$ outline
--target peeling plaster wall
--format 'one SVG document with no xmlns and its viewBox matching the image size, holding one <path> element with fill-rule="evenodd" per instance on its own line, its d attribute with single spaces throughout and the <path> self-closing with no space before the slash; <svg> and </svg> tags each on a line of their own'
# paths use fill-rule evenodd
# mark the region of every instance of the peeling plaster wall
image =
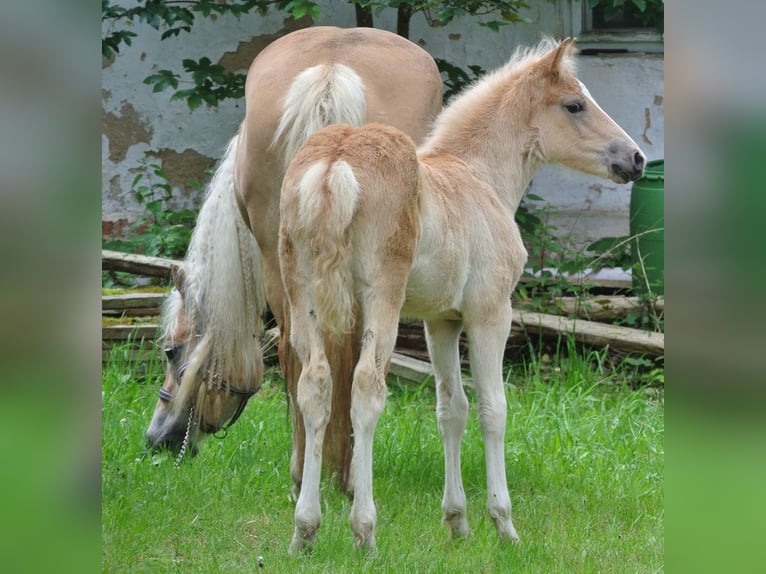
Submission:
<svg viewBox="0 0 766 574">
<path fill-rule="evenodd" d="M 200 204 L 203 192 L 189 182 L 207 182 L 210 170 L 239 126 L 244 113 L 243 102 L 225 101 L 216 110 L 202 107 L 191 113 L 184 101 L 170 102 L 170 92 L 153 93 L 142 79 L 160 69 L 179 69 L 182 58 L 209 57 L 232 71 L 246 71 L 254 57 L 273 40 L 289 31 L 309 25 L 308 19 L 297 22 L 273 10 L 266 17 L 257 15 L 218 22 L 199 20 L 192 33 L 161 41 L 159 32 L 138 23 L 132 28 L 139 36 L 114 59 L 102 62 L 102 216 L 104 232 L 119 232 L 123 223 L 135 220 L 142 211 L 130 193 L 131 183 L 142 160 L 162 164 L 176 193 L 178 209 Z M 664 62 L 661 55 L 579 56 L 579 75 L 603 108 L 640 144 L 651 160 L 664 156 Z M 605 236 L 628 234 L 629 187 L 549 165 L 536 174 L 531 189 L 559 212 L 553 222 L 578 245 Z M 558 37 L 564 34 L 558 3 L 539 2 L 524 13 L 535 23 L 507 26 L 495 33 L 464 20 L 441 27 L 430 27 L 422 17 L 412 18 L 410 37 L 433 55 L 463 67 L 478 64 L 488 71 L 503 64 L 517 45 L 537 43 L 542 32 Z M 324 0 L 318 25 L 355 26 L 353 5 Z M 395 11 L 387 10 L 375 17 L 376 27 L 395 31 Z"/>
</svg>

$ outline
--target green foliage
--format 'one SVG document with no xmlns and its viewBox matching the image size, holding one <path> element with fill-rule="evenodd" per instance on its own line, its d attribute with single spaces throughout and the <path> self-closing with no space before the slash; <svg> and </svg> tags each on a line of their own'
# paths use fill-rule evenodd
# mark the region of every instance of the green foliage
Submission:
<svg viewBox="0 0 766 574">
<path fill-rule="evenodd" d="M 585 250 L 592 253 L 596 256 L 591 263 L 591 268 L 595 271 L 604 268 L 616 268 L 629 269 L 631 266 L 630 239 L 626 236 L 621 237 L 605 237 L 589 244 Z"/>
<path fill-rule="evenodd" d="M 443 59 L 435 58 L 438 68 L 443 77 L 444 88 L 443 99 L 443 103 L 447 104 L 450 99 L 475 82 L 487 72 L 480 65 L 468 65 L 469 71 L 465 71 L 464 69 L 449 62 Z"/>
<path fill-rule="evenodd" d="M 274 1 L 266 0 L 228 0 L 224 2 L 217 0 L 139 0 L 132 8 L 126 8 L 109 0 L 102 0 L 102 21 L 110 23 L 110 30 L 102 40 L 102 57 L 109 58 L 119 51 L 120 44 L 124 43 L 130 46 L 130 39 L 137 34 L 127 31 L 123 28 L 131 26 L 136 22 L 145 23 L 157 30 L 163 30 L 161 39 L 177 36 L 182 32 L 190 32 L 198 14 L 206 18 L 228 14 L 238 17 L 256 11 L 260 14 L 265 14 Z"/>
<path fill-rule="evenodd" d="M 307 15 L 314 19 L 318 18 L 320 11 L 319 7 L 316 3 L 309 0 L 291 0 L 282 6 L 282 10 L 290 14 L 294 19 L 299 19 Z"/>
<path fill-rule="evenodd" d="M 467 17 L 479 18 L 477 24 L 496 31 L 502 26 L 514 23 L 526 23 L 531 21 L 519 13 L 522 9 L 528 8 L 529 4 L 524 0 L 479 0 L 457 1 L 389 0 L 357 0 L 355 3 L 363 7 L 371 7 L 378 15 L 386 8 L 402 9 L 404 6 L 410 15 L 421 12 L 430 26 L 445 25 L 456 19 Z M 485 16 L 493 19 L 484 20 Z"/>
<path fill-rule="evenodd" d="M 551 205 L 534 206 L 528 202 L 544 201 L 535 194 L 527 193 L 524 200 L 516 212 L 516 221 L 519 226 L 528 255 L 527 267 L 524 274 L 524 281 L 517 286 L 515 295 L 522 299 L 535 302 L 535 306 L 543 312 L 553 308 L 553 299 L 560 297 L 574 290 L 575 286 L 563 273 L 576 273 L 587 268 L 579 253 L 568 247 L 566 243 L 557 237 L 557 227 L 549 222 L 556 210 Z"/>
<path fill-rule="evenodd" d="M 204 57 L 197 61 L 190 59 L 184 59 L 182 63 L 184 70 L 192 76 L 195 87 L 176 91 L 171 98 L 171 101 L 182 99 L 186 100 L 190 109 L 193 110 L 200 106 L 203 102 L 214 108 L 219 102 L 229 98 L 237 99 L 244 96 L 245 76 L 241 74 L 226 72 L 223 66 L 217 64 L 213 64 L 209 58 Z M 164 77 L 160 77 L 156 82 L 151 80 L 156 76 L 150 76 L 143 81 L 148 84 L 154 83 L 154 92 L 163 90 L 169 86 L 176 88 L 178 83 L 168 80 Z M 166 70 L 162 70 L 159 74 L 164 74 L 168 77 L 172 76 L 179 77 Z"/>
<path fill-rule="evenodd" d="M 144 207 L 146 211 L 129 229 L 130 235 L 127 239 L 116 239 L 104 241 L 103 248 L 170 258 L 183 258 L 196 220 L 197 212 L 189 209 L 173 210 L 169 208 L 169 201 L 173 198 L 172 188 L 160 165 L 143 160 L 131 186 L 131 191 L 134 195 L 138 204 Z"/>
</svg>

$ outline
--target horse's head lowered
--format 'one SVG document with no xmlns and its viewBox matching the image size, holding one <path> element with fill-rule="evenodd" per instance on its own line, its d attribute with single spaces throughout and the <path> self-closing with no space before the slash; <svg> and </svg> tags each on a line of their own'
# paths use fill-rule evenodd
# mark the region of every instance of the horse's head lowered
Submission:
<svg viewBox="0 0 766 574">
<path fill-rule="evenodd" d="M 645 155 L 627 133 L 601 109 L 584 85 L 573 75 L 575 43 L 573 39 L 565 39 L 530 71 L 529 81 L 545 83 L 533 91 L 544 96 L 531 122 L 535 150 L 545 161 L 562 164 L 577 170 L 608 178 L 619 184 L 637 180 L 642 176 L 645 164 Z"/>
<path fill-rule="evenodd" d="M 224 436 L 227 430 L 241 415 L 249 399 L 259 390 L 262 380 L 262 362 L 258 338 L 254 336 L 251 349 L 237 349 L 237 357 L 213 328 L 200 329 L 204 322 L 195 305 L 189 305 L 186 298 L 183 272 L 176 279 L 176 288 L 171 291 L 163 311 L 164 330 L 162 338 L 167 364 L 164 382 L 159 391 L 159 398 L 146 437 L 150 448 L 165 447 L 177 452 L 181 450 L 197 453 L 199 440 L 205 435 L 223 432 Z"/>
</svg>

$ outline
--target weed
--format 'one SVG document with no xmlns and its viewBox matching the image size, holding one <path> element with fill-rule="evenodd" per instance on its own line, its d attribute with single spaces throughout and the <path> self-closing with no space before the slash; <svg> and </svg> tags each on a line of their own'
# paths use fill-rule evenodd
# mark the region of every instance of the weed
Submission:
<svg viewBox="0 0 766 574">
<path fill-rule="evenodd" d="M 182 258 L 186 251 L 197 216 L 197 210 L 188 209 L 174 210 L 170 208 L 173 192 L 167 176 L 160 165 L 144 159 L 140 161 L 138 172 L 131 184 L 131 191 L 139 205 L 144 207 L 145 211 L 137 221 L 131 225 L 125 238 L 104 240 L 102 246 L 108 249 L 176 259 Z M 117 273 L 106 273 L 102 284 L 107 287 L 136 284 L 133 277 L 127 274 Z M 194 183 L 190 186 L 200 188 L 199 184 Z"/>
</svg>

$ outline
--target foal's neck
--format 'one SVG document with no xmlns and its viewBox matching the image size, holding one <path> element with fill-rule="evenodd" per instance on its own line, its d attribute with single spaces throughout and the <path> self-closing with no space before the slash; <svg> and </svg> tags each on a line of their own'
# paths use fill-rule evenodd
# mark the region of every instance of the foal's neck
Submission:
<svg viewBox="0 0 766 574">
<path fill-rule="evenodd" d="M 534 173 L 543 162 L 537 151 L 534 134 L 529 125 L 530 110 L 523 102 L 529 98 L 510 98 L 512 77 L 491 77 L 464 94 L 440 114 L 431 135 L 418 150 L 420 154 L 451 154 L 464 161 L 492 188 L 509 211 L 514 215 Z"/>
</svg>

